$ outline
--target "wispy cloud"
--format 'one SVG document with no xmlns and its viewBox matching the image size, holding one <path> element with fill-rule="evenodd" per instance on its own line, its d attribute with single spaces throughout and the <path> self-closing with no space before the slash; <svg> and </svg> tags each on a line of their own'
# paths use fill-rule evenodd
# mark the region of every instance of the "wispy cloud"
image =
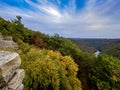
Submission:
<svg viewBox="0 0 120 90">
<path fill-rule="evenodd" d="M 86 4 L 79 9 L 76 6 L 76 0 L 66 0 L 67 1 L 63 3 L 62 0 L 55 0 L 51 0 L 51 2 L 48 0 L 36 0 L 36 2 L 34 2 L 30 0 L 21 0 L 25 2 L 23 3 L 29 6 L 29 7 L 26 7 L 22 8 L 9 4 L 5 2 L 0 2 L 0 16 L 4 17 L 6 19 L 14 19 L 16 15 L 18 15 L 22 16 L 23 20 L 23 23 L 28 27 L 35 30 L 38 30 L 44 33 L 51 34 L 57 33 L 63 36 L 68 37 L 72 37 L 91 38 L 120 38 L 120 5 L 119 7 L 120 1 L 118 0 L 84 0 Z M 64 7 L 60 7 L 63 5 L 64 5 Z M 32 9 L 31 11 L 30 7 L 29 9 L 30 6 Z M 81 3 L 83 2 L 78 2 Z"/>
</svg>

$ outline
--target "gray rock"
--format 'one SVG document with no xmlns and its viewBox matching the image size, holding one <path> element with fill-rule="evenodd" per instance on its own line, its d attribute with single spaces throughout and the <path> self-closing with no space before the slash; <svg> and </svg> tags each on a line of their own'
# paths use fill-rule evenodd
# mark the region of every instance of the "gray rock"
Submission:
<svg viewBox="0 0 120 90">
<path fill-rule="evenodd" d="M 11 41 L 13 40 L 11 36 L 4 36 L 3 39 L 6 40 L 10 40 L 8 41 L 12 40 Z"/>
<path fill-rule="evenodd" d="M 12 78 L 15 73 L 16 69 L 18 69 L 21 63 L 21 60 L 18 54 L 16 53 L 1 51 L 0 52 L 0 88 L 1 88 L 7 85 L 7 82 Z"/>
<path fill-rule="evenodd" d="M 16 42 L 14 42 L 11 36 L 2 36 L 1 32 L 0 34 L 0 48 L 13 48 L 18 49 L 18 46 Z"/>
<path fill-rule="evenodd" d="M 25 73 L 24 69 L 18 69 L 16 72 L 15 76 L 8 82 L 8 89 L 11 90 L 22 90 L 22 87 L 24 86 L 20 86 L 22 83 L 23 79 L 25 75 Z"/>
<path fill-rule="evenodd" d="M 0 34 L 0 43 L 3 39 L 3 37 L 1 33 Z"/>
<path fill-rule="evenodd" d="M 0 48 L 18 48 L 18 45 L 13 41 L 6 40 L 2 40 L 0 43 Z"/>
<path fill-rule="evenodd" d="M 24 89 L 24 85 L 22 84 L 15 90 L 23 90 Z"/>
</svg>

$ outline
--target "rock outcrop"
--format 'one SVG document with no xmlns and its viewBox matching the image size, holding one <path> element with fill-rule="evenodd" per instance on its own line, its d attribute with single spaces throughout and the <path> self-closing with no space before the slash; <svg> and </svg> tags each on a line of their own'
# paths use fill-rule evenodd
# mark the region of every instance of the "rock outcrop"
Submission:
<svg viewBox="0 0 120 90">
<path fill-rule="evenodd" d="M 0 51 L 0 90 L 23 90 L 24 85 L 22 83 L 23 79 L 25 75 L 25 73 L 23 69 L 19 69 L 21 62 L 21 60 L 18 54 L 17 53 L 2 51 Z"/>
<path fill-rule="evenodd" d="M 11 36 L 3 36 L 0 32 L 0 48 L 13 48 L 17 49 L 18 47 L 18 46 L 13 40 Z"/>
</svg>

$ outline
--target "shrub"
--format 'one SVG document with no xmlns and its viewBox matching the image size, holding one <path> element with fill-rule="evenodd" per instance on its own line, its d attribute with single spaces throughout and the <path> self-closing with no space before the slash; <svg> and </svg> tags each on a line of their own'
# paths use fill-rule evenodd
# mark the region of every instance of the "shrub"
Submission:
<svg viewBox="0 0 120 90">
<path fill-rule="evenodd" d="M 24 81 L 25 86 L 25 90 L 57 90 L 81 90 L 81 86 L 80 81 L 76 78 L 77 70 L 78 72 L 78 67 L 74 62 L 72 58 L 68 56 L 63 56 L 58 52 L 54 52 L 51 50 L 44 50 L 34 49 L 32 48 L 28 53 L 24 54 L 20 54 L 22 58 L 22 65 L 21 67 L 25 69 L 26 75 Z"/>
</svg>

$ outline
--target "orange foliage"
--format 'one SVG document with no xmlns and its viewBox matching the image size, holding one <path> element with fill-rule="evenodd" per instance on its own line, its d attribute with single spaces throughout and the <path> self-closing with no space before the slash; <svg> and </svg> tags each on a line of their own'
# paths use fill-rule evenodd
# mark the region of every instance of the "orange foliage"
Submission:
<svg viewBox="0 0 120 90">
<path fill-rule="evenodd" d="M 31 38 L 31 39 L 30 43 L 40 48 L 45 48 L 46 46 L 46 45 L 43 40 L 39 34 L 33 34 Z"/>
</svg>

